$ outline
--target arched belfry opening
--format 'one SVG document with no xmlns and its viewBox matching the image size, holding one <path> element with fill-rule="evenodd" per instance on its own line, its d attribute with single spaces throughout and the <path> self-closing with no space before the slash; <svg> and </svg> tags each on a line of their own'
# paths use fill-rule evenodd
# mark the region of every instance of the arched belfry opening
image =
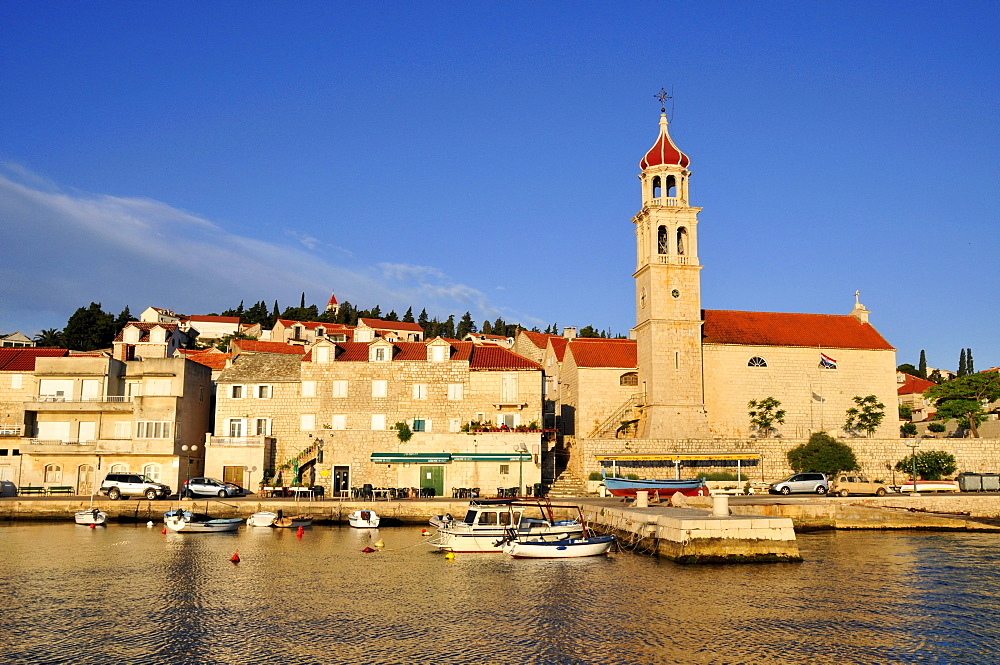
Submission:
<svg viewBox="0 0 1000 665">
<path fill-rule="evenodd" d="M 660 198 L 662 193 L 661 180 L 660 176 L 654 176 L 652 180 L 652 198 Z"/>
<path fill-rule="evenodd" d="M 661 255 L 667 255 L 669 252 L 668 231 L 665 225 L 658 226 L 657 253 Z"/>
<path fill-rule="evenodd" d="M 684 226 L 677 229 L 676 238 L 676 251 L 677 255 L 685 255 L 687 252 L 687 247 L 688 241 L 687 230 Z"/>
<path fill-rule="evenodd" d="M 664 196 L 669 197 L 677 197 L 676 188 L 676 179 L 674 175 L 667 175 L 665 181 Z"/>
</svg>

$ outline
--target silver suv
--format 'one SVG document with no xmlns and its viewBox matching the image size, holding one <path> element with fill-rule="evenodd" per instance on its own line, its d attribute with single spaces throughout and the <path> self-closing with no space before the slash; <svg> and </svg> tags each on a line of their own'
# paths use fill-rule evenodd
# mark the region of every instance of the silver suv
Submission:
<svg viewBox="0 0 1000 665">
<path fill-rule="evenodd" d="M 827 493 L 829 489 L 829 484 L 826 475 L 821 473 L 798 473 L 786 479 L 771 485 L 769 489 L 769 493 L 787 495 L 791 493 L 815 493 L 819 495 L 823 495 Z"/>
<path fill-rule="evenodd" d="M 168 497 L 171 493 L 171 488 L 164 484 L 156 482 L 143 474 L 127 473 L 110 473 L 106 477 L 99 490 L 103 494 L 107 495 L 109 499 L 116 500 L 133 496 L 143 496 L 149 500 Z"/>
</svg>

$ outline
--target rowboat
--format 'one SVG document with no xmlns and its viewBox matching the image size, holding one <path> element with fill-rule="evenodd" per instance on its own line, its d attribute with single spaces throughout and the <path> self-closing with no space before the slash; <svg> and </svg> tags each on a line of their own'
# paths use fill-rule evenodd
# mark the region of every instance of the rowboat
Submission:
<svg viewBox="0 0 1000 665">
<path fill-rule="evenodd" d="M 503 551 L 514 558 L 573 558 L 606 555 L 614 543 L 615 539 L 614 535 L 607 535 L 549 541 L 541 540 L 523 540 L 517 537 L 503 545 Z"/>
<path fill-rule="evenodd" d="M 650 497 L 668 498 L 678 492 L 686 496 L 709 496 L 710 492 L 704 479 L 673 480 L 669 479 L 629 479 L 606 476 L 605 472 L 602 470 L 603 481 L 609 493 L 617 497 L 635 497 L 637 491 L 647 491 Z"/>
<path fill-rule="evenodd" d="M 310 514 L 302 514 L 289 517 L 280 516 L 280 510 L 279 515 L 273 522 L 272 526 L 279 528 L 290 528 L 307 527 L 311 526 L 314 517 Z"/>
<path fill-rule="evenodd" d="M 372 510 L 357 510 L 348 515 L 349 526 L 356 528 L 378 528 L 380 521 L 380 517 Z"/>
<path fill-rule="evenodd" d="M 916 492 L 957 492 L 961 491 L 960 484 L 956 481 L 934 481 L 918 479 L 916 485 Z M 910 480 L 903 483 L 900 487 L 900 492 L 914 492 L 913 481 Z"/>
<path fill-rule="evenodd" d="M 99 509 L 95 508 L 84 510 L 82 510 L 75 513 L 74 518 L 76 524 L 87 525 L 102 525 L 106 524 L 107 518 L 107 514 Z"/>
<path fill-rule="evenodd" d="M 247 518 L 246 522 L 248 526 L 263 527 L 271 527 L 278 517 L 277 513 L 269 511 L 259 511 Z"/>
<path fill-rule="evenodd" d="M 525 500 L 503 499 L 499 500 L 477 500 L 471 502 L 464 518 L 457 520 L 449 514 L 432 517 L 430 523 L 437 528 L 437 534 L 426 543 L 440 549 L 453 552 L 480 553 L 501 552 L 503 543 L 511 530 L 518 536 L 535 539 L 558 540 L 580 537 L 585 530 L 581 519 L 555 520 L 551 508 L 562 508 L 579 509 L 575 506 L 554 506 L 546 500 L 529 501 Z M 528 517 L 525 512 L 537 508 L 539 517 Z"/>
<path fill-rule="evenodd" d="M 236 531 L 240 525 L 245 522 L 242 518 L 225 518 L 201 520 L 197 519 L 193 516 L 189 519 L 190 513 L 181 512 L 165 518 L 166 527 L 177 532 L 191 533 L 198 532 L 229 532 Z"/>
</svg>

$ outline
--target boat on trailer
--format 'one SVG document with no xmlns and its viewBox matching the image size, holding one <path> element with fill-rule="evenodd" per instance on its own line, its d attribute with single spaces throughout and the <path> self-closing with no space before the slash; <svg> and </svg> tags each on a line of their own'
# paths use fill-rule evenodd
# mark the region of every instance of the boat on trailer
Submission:
<svg viewBox="0 0 1000 665">
<path fill-rule="evenodd" d="M 610 494 L 617 497 L 635 497 L 638 491 L 647 491 L 650 497 L 666 499 L 678 492 L 686 496 L 709 496 L 710 492 L 706 482 L 702 478 L 683 480 L 661 479 L 631 479 L 607 476 L 602 468 L 602 475 L 605 486 Z"/>
<path fill-rule="evenodd" d="M 510 537 L 510 533 L 527 538 L 554 541 L 581 537 L 584 533 L 584 525 L 581 519 L 555 520 L 552 508 L 570 508 L 579 510 L 576 506 L 556 506 L 545 500 L 494 499 L 471 501 L 466 514 L 461 520 L 454 519 L 450 514 L 434 516 L 429 523 L 437 528 L 437 533 L 427 544 L 443 550 L 459 553 L 484 553 L 501 552 L 504 541 Z M 528 516 L 537 509 L 539 517 Z"/>
<path fill-rule="evenodd" d="M 957 481 L 935 481 L 918 479 L 916 483 L 916 492 L 961 492 L 961 487 Z M 912 480 L 908 480 L 901 485 L 899 489 L 900 492 L 914 492 L 914 484 Z"/>
</svg>

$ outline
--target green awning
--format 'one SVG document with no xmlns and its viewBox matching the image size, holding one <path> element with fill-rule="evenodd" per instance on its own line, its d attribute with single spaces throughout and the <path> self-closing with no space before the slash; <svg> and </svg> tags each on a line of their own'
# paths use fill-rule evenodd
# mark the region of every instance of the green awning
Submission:
<svg viewBox="0 0 1000 665">
<path fill-rule="evenodd" d="M 372 453 L 370 459 L 371 463 L 386 464 L 421 463 L 426 464 L 443 464 L 450 463 L 452 459 L 451 454 L 447 453 Z"/>
<path fill-rule="evenodd" d="M 498 462 L 529 462 L 533 461 L 533 457 L 528 453 L 510 452 L 512 453 L 451 453 L 452 461 Z"/>
</svg>

